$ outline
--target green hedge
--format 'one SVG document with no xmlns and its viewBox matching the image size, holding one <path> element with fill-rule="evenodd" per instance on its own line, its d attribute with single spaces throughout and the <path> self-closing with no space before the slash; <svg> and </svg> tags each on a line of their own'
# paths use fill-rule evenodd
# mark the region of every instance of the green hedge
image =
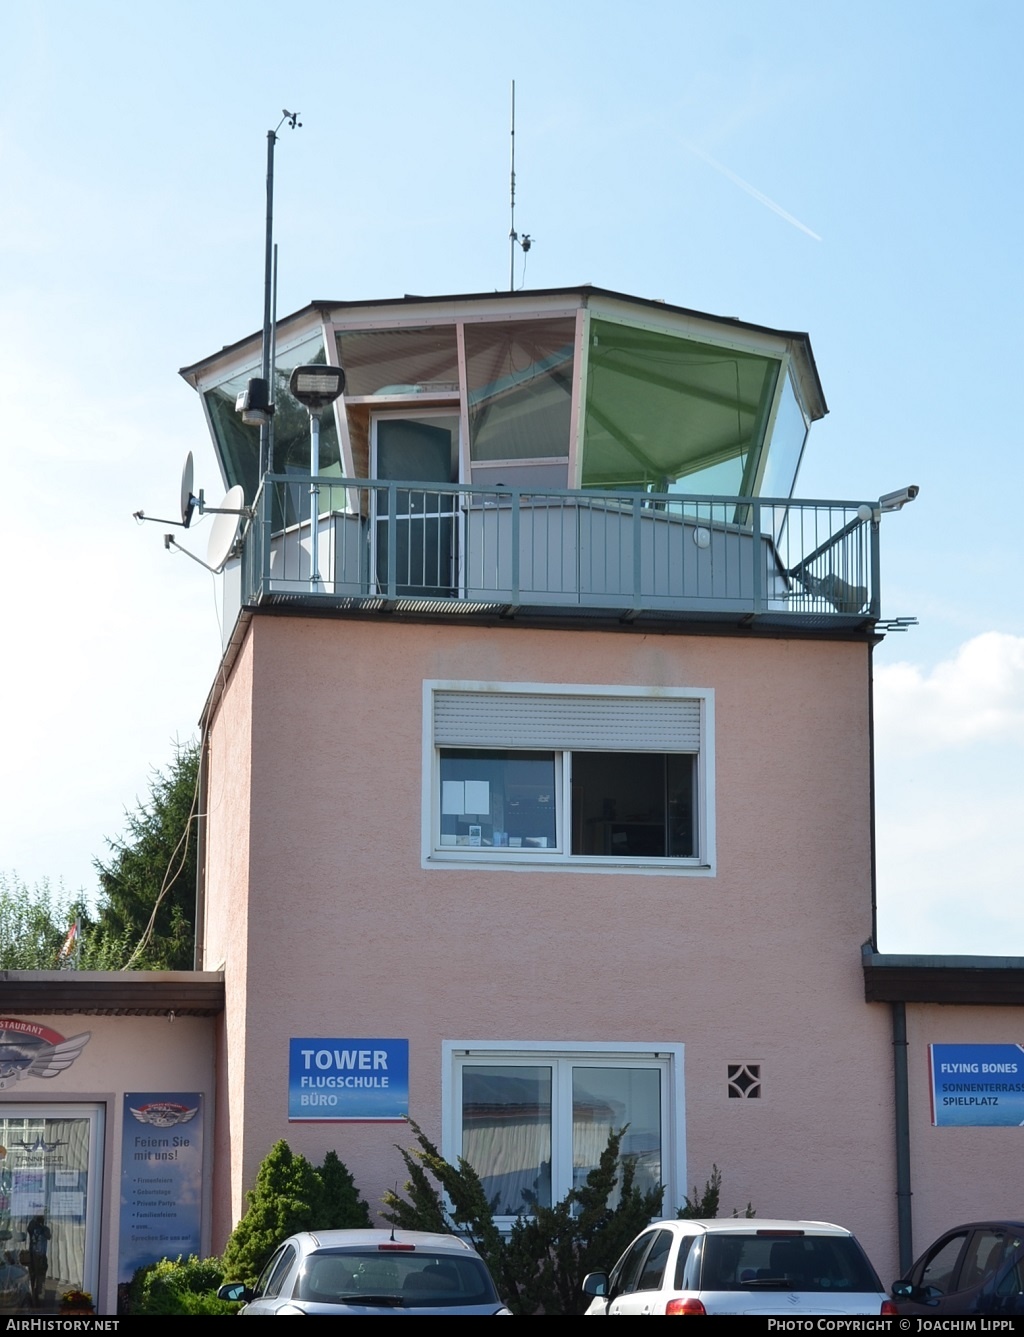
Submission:
<svg viewBox="0 0 1024 1337">
<path fill-rule="evenodd" d="M 220 1260 L 215 1258 L 203 1260 L 193 1255 L 186 1258 L 164 1259 L 141 1268 L 135 1273 L 128 1291 L 128 1307 L 131 1315 L 223 1315 L 237 1313 L 238 1305 L 216 1299 L 216 1291 L 223 1278 Z"/>
</svg>

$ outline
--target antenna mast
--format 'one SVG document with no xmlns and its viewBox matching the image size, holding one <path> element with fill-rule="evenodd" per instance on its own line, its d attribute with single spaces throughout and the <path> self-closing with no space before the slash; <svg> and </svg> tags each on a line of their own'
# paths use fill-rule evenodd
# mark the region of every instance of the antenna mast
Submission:
<svg viewBox="0 0 1024 1337">
<path fill-rule="evenodd" d="M 514 271 L 515 249 L 516 243 L 520 246 L 524 254 L 528 253 L 532 245 L 532 240 L 529 234 L 525 234 L 520 238 L 515 229 L 514 219 L 515 207 L 515 83 L 513 79 L 511 88 L 511 158 L 510 209 L 511 218 L 509 239 L 510 249 L 509 292 L 514 291 Z"/>
<path fill-rule="evenodd" d="M 270 416 L 272 412 L 273 388 L 270 382 L 271 371 L 272 309 L 272 283 L 277 280 L 274 269 L 273 220 L 274 150 L 277 140 L 277 132 L 287 120 L 291 129 L 302 127 L 297 115 L 285 109 L 275 130 L 267 131 L 266 216 L 265 239 L 264 310 L 262 340 L 261 376 L 265 389 L 264 416 L 260 422 L 260 450 L 259 477 L 261 482 L 269 468 L 272 443 Z"/>
<path fill-rule="evenodd" d="M 511 293 L 514 289 L 514 269 L 515 245 L 518 240 L 514 224 L 515 202 L 515 80 L 511 84 L 511 161 L 510 184 L 510 256 L 509 289 Z"/>
</svg>

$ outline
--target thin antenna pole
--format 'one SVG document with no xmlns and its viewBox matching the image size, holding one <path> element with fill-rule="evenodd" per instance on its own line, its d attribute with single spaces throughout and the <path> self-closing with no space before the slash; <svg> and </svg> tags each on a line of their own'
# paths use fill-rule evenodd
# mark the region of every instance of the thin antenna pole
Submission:
<svg viewBox="0 0 1024 1337">
<path fill-rule="evenodd" d="M 510 255 L 509 292 L 514 291 L 514 271 L 515 245 L 517 238 L 514 224 L 515 202 L 515 80 L 511 84 L 511 164 L 510 187 Z"/>
<path fill-rule="evenodd" d="M 271 327 L 272 276 L 273 196 L 274 148 L 277 137 L 275 130 L 270 130 L 267 136 L 266 219 L 265 242 L 265 270 L 261 376 L 266 386 L 268 399 L 272 401 L 272 389 L 270 384 Z M 265 416 L 260 425 L 260 481 L 268 470 L 271 443 L 269 417 Z"/>
<path fill-rule="evenodd" d="M 275 241 L 273 249 L 272 311 L 270 329 L 270 354 L 268 399 L 273 403 L 274 397 L 272 388 L 276 374 L 276 336 L 277 314 L 278 258 L 278 247 Z M 267 472 L 272 473 L 274 469 L 274 423 L 271 415 L 269 422 L 267 460 Z"/>
<path fill-rule="evenodd" d="M 272 445 L 270 414 L 273 410 L 273 386 L 271 380 L 272 302 L 276 303 L 276 293 L 272 296 L 272 289 L 276 287 L 276 249 L 273 245 L 273 198 L 274 148 L 277 141 L 277 132 L 286 121 L 292 129 L 302 126 L 297 114 L 282 109 L 282 118 L 277 127 L 267 133 L 266 225 L 265 236 L 265 266 L 261 372 L 269 408 L 260 425 L 260 483 L 269 470 Z"/>
</svg>

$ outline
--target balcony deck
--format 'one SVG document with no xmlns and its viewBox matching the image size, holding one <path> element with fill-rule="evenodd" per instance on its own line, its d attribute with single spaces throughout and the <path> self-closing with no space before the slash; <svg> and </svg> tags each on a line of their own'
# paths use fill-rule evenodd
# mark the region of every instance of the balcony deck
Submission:
<svg viewBox="0 0 1024 1337">
<path fill-rule="evenodd" d="M 239 606 L 453 618 L 582 619 L 668 626 L 708 622 L 836 632 L 870 631 L 878 618 L 878 503 L 683 496 L 672 494 L 544 490 L 361 480 L 267 476 L 228 576 Z M 315 487 L 319 519 L 311 546 L 310 498 Z"/>
</svg>

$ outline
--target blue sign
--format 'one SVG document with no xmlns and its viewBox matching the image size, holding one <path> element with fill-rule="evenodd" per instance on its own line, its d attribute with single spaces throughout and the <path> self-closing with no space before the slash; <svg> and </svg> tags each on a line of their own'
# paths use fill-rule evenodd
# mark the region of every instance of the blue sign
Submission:
<svg viewBox="0 0 1024 1337">
<path fill-rule="evenodd" d="M 203 1179 L 203 1098 L 201 1093 L 140 1092 L 124 1094 L 123 1103 L 118 1281 L 129 1281 L 137 1268 L 160 1259 L 201 1254 Z"/>
<path fill-rule="evenodd" d="M 291 1038 L 289 1060 L 288 1121 L 403 1121 L 407 1119 L 409 1106 L 408 1039 L 357 1039 Z"/>
<path fill-rule="evenodd" d="M 937 1126 L 1024 1126 L 1024 1046 L 1016 1044 L 993 1044 L 965 1045 L 934 1044 L 930 1047 L 932 1123 Z"/>
</svg>

